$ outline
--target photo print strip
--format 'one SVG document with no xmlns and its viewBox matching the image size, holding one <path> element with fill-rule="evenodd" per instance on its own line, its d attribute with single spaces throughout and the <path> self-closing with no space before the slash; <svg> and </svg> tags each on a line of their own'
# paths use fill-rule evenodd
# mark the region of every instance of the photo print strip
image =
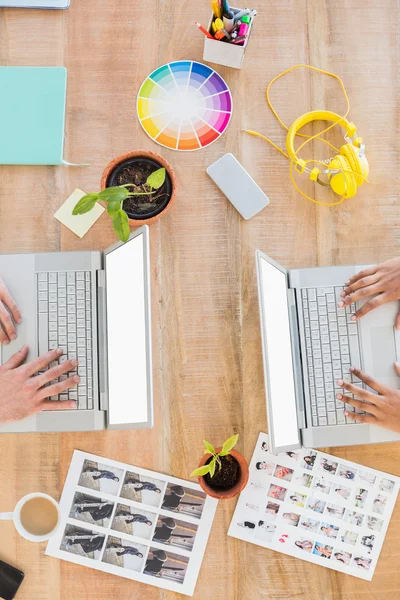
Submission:
<svg viewBox="0 0 400 600">
<path fill-rule="evenodd" d="M 189 596 L 193 594 L 216 510 L 217 500 L 205 495 L 198 484 L 75 450 L 60 501 L 61 528 L 48 544 L 46 554 L 71 562 Z"/>
<path fill-rule="evenodd" d="M 250 465 L 249 483 L 239 497 L 229 530 L 228 535 L 319 565 L 366 580 L 372 579 L 397 497 L 400 479 L 394 476 L 350 462 L 322 452 L 304 448 L 294 453 L 287 452 L 275 455 L 268 452 L 268 435 L 260 434 Z"/>
</svg>

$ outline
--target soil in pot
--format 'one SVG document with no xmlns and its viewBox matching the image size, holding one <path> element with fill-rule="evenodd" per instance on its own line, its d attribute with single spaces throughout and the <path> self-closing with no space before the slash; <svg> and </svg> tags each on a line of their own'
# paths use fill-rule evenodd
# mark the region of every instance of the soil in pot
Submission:
<svg viewBox="0 0 400 600">
<path fill-rule="evenodd" d="M 130 187 L 129 190 L 141 192 L 144 190 L 140 187 L 147 182 L 146 181 L 149 175 L 163 166 L 148 157 L 137 157 L 130 158 L 118 164 L 111 173 L 107 181 L 107 187 L 129 184 L 134 184 L 134 188 Z M 125 200 L 122 207 L 131 219 L 142 220 L 154 217 L 164 210 L 171 198 L 172 192 L 172 183 L 167 170 L 164 184 L 152 194 L 130 197 Z"/>
<path fill-rule="evenodd" d="M 239 480 L 240 474 L 240 466 L 237 460 L 231 455 L 220 457 L 222 466 L 220 470 L 217 463 L 214 476 L 211 478 L 209 474 L 204 475 L 204 480 L 207 485 L 216 490 L 227 490 L 233 488 Z M 212 460 L 211 456 L 206 463 L 207 464 Z"/>
</svg>

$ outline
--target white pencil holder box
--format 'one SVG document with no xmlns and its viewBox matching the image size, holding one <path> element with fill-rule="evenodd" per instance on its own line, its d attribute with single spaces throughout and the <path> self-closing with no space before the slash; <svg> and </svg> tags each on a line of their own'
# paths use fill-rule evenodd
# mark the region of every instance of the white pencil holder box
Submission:
<svg viewBox="0 0 400 600">
<path fill-rule="evenodd" d="M 244 61 L 245 52 L 250 39 L 254 20 L 254 16 L 250 21 L 248 35 L 243 46 L 229 43 L 205 37 L 204 44 L 203 61 L 210 62 L 237 69 L 241 69 Z M 211 31 L 211 25 L 215 16 L 212 13 L 208 26 L 208 31 Z"/>
</svg>

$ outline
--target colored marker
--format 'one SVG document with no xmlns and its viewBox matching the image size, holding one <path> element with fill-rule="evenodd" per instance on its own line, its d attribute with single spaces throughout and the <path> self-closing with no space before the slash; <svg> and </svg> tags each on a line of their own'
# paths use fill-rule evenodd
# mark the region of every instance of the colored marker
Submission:
<svg viewBox="0 0 400 600">
<path fill-rule="evenodd" d="M 208 32 L 206 28 L 196 21 L 195 22 L 196 25 L 202 33 L 208 38 L 210 39 L 214 39 L 214 37 Z"/>
<path fill-rule="evenodd" d="M 221 18 L 222 16 L 222 10 L 218 0 L 212 0 L 211 4 L 214 16 L 216 17 L 214 18 Z"/>
<path fill-rule="evenodd" d="M 230 11 L 230 8 L 228 0 L 223 0 L 223 13 Z"/>
<path fill-rule="evenodd" d="M 230 11 L 226 11 L 223 16 L 224 29 L 225 28 L 229 33 L 234 27 L 234 16 L 232 12 Z"/>
<path fill-rule="evenodd" d="M 225 32 L 222 28 L 221 30 L 218 30 L 215 34 L 215 39 L 218 40 L 222 40 L 226 37 Z"/>
<path fill-rule="evenodd" d="M 250 9 L 249 8 L 245 8 L 234 15 L 234 20 L 236 21 L 240 19 L 244 16 L 250 13 Z"/>
<path fill-rule="evenodd" d="M 241 20 L 241 24 L 239 30 L 239 35 L 236 39 L 237 41 L 240 37 L 245 36 L 248 34 L 250 21 L 251 20 L 249 16 L 245 15 L 246 16 L 243 16 Z M 239 43 L 241 44 L 239 45 L 244 45 L 244 41 Z"/>
<path fill-rule="evenodd" d="M 236 44 L 241 45 L 243 45 L 247 37 L 246 35 L 242 36 L 239 36 L 235 38 L 232 38 L 228 43 Z"/>
<path fill-rule="evenodd" d="M 222 20 L 220 18 L 216 18 L 214 22 L 213 24 L 216 32 L 217 31 L 222 30 L 224 28 L 224 24 Z"/>
</svg>

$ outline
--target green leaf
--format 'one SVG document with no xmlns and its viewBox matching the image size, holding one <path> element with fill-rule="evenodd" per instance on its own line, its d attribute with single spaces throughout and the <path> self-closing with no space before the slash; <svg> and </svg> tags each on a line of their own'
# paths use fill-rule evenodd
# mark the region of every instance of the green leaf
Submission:
<svg viewBox="0 0 400 600">
<path fill-rule="evenodd" d="M 127 214 L 122 209 L 117 212 L 113 214 L 112 219 L 114 230 L 118 237 L 122 242 L 126 242 L 129 239 L 130 233 L 129 223 Z"/>
<path fill-rule="evenodd" d="M 93 209 L 98 199 L 98 193 L 89 193 L 82 197 L 75 206 L 72 212 L 73 215 L 79 215 L 87 213 Z"/>
<path fill-rule="evenodd" d="M 160 168 L 149 175 L 147 179 L 146 184 L 153 189 L 159 189 L 164 183 L 166 175 L 166 171 L 165 168 Z"/>
<path fill-rule="evenodd" d="M 221 452 L 218 454 L 221 456 L 226 456 L 234 447 L 237 443 L 239 435 L 239 434 L 233 436 L 224 442 Z"/>
<path fill-rule="evenodd" d="M 203 440 L 204 445 L 206 449 L 205 454 L 208 453 L 215 455 L 215 449 L 210 443 L 205 440 Z"/>
<path fill-rule="evenodd" d="M 98 195 L 98 199 L 105 202 L 115 201 L 119 201 L 121 202 L 125 200 L 129 195 L 129 191 L 124 187 L 110 187 L 101 191 Z"/>
<path fill-rule="evenodd" d="M 210 472 L 210 464 L 208 464 L 194 470 L 190 475 L 190 477 L 198 477 L 203 476 Z"/>
<path fill-rule="evenodd" d="M 208 465 L 209 467 L 209 473 L 211 478 L 213 477 L 215 473 L 216 463 L 216 458 L 215 455 Z"/>
<path fill-rule="evenodd" d="M 121 201 L 117 201 L 111 200 L 113 201 L 108 202 L 107 206 L 107 210 L 108 214 L 112 217 L 120 210 L 122 210 L 122 203 Z"/>
</svg>

